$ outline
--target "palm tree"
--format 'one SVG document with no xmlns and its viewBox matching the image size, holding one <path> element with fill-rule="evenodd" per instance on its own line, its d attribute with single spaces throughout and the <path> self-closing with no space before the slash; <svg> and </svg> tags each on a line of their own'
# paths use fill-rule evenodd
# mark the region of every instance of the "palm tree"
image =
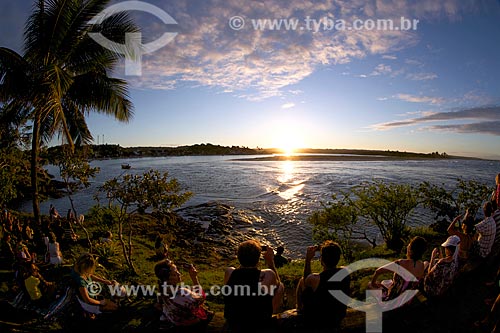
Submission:
<svg viewBox="0 0 500 333">
<path fill-rule="evenodd" d="M 89 37 L 88 32 L 100 32 L 109 39 L 119 43 L 124 43 L 126 33 L 138 31 L 126 13 L 115 14 L 98 25 L 88 25 L 89 21 L 106 7 L 110 0 L 39 0 L 25 26 L 24 39 L 24 54 L 20 55 L 14 51 L 6 48 L 0 48 L 0 100 L 8 111 L 14 114 L 28 114 L 32 125 L 31 158 L 31 178 L 33 201 L 33 210 L 35 221 L 39 221 L 40 215 L 37 171 L 39 167 L 38 155 L 41 145 L 49 142 L 56 133 L 62 134 L 72 148 L 75 144 L 85 144 L 93 140 L 84 118 L 92 111 L 114 116 L 117 120 L 126 122 L 132 118 L 133 107 L 128 96 L 127 81 L 109 76 L 122 56 L 97 44 Z"/>
</svg>

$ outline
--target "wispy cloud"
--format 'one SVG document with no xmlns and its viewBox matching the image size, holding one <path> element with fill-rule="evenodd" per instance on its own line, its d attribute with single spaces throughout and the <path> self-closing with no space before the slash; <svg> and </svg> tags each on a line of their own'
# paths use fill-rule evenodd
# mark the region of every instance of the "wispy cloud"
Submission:
<svg viewBox="0 0 500 333">
<path fill-rule="evenodd" d="M 398 58 L 396 56 L 392 55 L 384 55 L 383 54 L 382 59 L 393 60 L 397 60 Z"/>
<path fill-rule="evenodd" d="M 466 124 L 442 125 L 436 125 L 427 127 L 429 130 L 442 131 L 462 133 L 475 133 L 488 134 L 498 136 L 500 136 L 500 121 L 490 121 L 486 122 L 481 122 Z"/>
<path fill-rule="evenodd" d="M 423 65 L 423 63 L 415 59 L 406 59 L 404 62 L 408 65 L 419 67 L 422 67 Z"/>
<path fill-rule="evenodd" d="M 444 122 L 471 120 L 480 120 L 479 122 L 462 124 L 440 124 L 424 127 L 428 130 L 450 131 L 462 133 L 478 133 L 500 135 L 500 106 L 483 107 L 471 108 L 457 111 L 447 112 L 425 112 L 422 117 L 384 123 L 370 126 L 374 130 L 388 130 L 394 128 L 406 126 L 417 125 L 422 123 L 446 121 Z"/>
<path fill-rule="evenodd" d="M 295 103 L 286 103 L 282 105 L 281 108 L 283 109 L 287 109 L 295 107 Z"/>
<path fill-rule="evenodd" d="M 398 94 L 394 96 L 394 98 L 405 101 L 413 103 L 421 103 L 436 104 L 440 104 L 444 103 L 445 99 L 440 97 L 419 96 L 412 95 L 408 94 Z"/>
<path fill-rule="evenodd" d="M 300 95 L 304 93 L 305 92 L 299 89 L 296 90 L 289 90 L 288 92 L 293 95 Z"/>
<path fill-rule="evenodd" d="M 392 72 L 392 70 L 391 66 L 383 64 L 380 64 L 376 66 L 376 67 L 370 75 L 371 76 L 375 76 L 384 75 L 388 74 Z"/>
<path fill-rule="evenodd" d="M 438 75 L 434 73 L 411 73 L 406 76 L 406 77 L 411 80 L 418 81 L 435 80 L 434 79 L 438 78 Z"/>
</svg>

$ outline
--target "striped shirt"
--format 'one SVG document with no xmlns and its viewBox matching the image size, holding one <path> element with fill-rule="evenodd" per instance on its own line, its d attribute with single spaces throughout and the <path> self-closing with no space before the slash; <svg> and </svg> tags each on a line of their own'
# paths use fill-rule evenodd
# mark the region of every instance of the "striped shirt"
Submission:
<svg viewBox="0 0 500 333">
<path fill-rule="evenodd" d="M 494 212 L 493 216 L 492 216 L 495 221 L 496 227 L 496 231 L 493 245 L 491 251 L 491 255 L 497 257 L 500 253 L 500 209 L 499 209 Z"/>
<path fill-rule="evenodd" d="M 493 217 L 486 217 L 483 221 L 475 225 L 476 230 L 479 234 L 478 240 L 480 248 L 480 254 L 484 259 L 488 256 L 491 251 L 495 239 L 496 233 L 496 225 L 495 221 Z"/>
</svg>

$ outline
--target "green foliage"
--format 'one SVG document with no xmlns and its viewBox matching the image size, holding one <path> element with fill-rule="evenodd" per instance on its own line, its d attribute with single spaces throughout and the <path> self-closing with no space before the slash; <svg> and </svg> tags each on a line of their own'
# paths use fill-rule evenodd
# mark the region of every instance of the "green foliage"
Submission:
<svg viewBox="0 0 500 333">
<path fill-rule="evenodd" d="M 114 244 L 104 243 L 99 243 L 94 246 L 94 253 L 97 257 L 98 262 L 106 268 L 115 268 L 120 266 L 120 255 L 119 251 Z"/>
<path fill-rule="evenodd" d="M 404 244 L 404 240 L 408 235 L 407 222 L 410 215 L 418 203 L 418 192 L 411 185 L 403 184 L 385 183 L 381 181 L 377 181 L 370 183 L 366 183 L 351 190 L 358 199 L 352 203 L 359 209 L 359 214 L 364 217 L 377 226 L 389 249 L 400 250 Z"/>
<path fill-rule="evenodd" d="M 72 196 L 75 191 L 90 187 L 90 179 L 94 178 L 100 170 L 98 167 L 91 167 L 87 157 L 87 150 L 85 146 L 83 149 L 75 150 L 68 145 L 60 147 L 57 154 L 50 155 L 52 164 L 57 165 L 59 168 L 61 177 L 63 180 L 67 191 L 67 195 L 71 205 L 75 218 L 78 214 L 75 208 Z M 88 231 L 83 224 L 79 224 L 86 234 L 88 244 L 92 249 L 92 245 Z"/>
<path fill-rule="evenodd" d="M 17 148 L 2 148 L 0 151 L 0 206 L 8 205 L 14 201 L 23 199 L 25 193 L 27 193 L 30 187 L 29 168 L 29 162 L 26 153 Z M 42 177 L 45 181 L 48 180 L 45 170 L 41 170 Z"/>
<path fill-rule="evenodd" d="M 315 241 L 322 242 L 329 239 L 338 242 L 341 247 L 344 258 L 349 262 L 353 260 L 353 243 L 354 235 L 358 226 L 358 216 L 356 207 L 352 205 L 348 196 L 344 196 L 342 200 L 337 199 L 336 195 L 332 195 L 333 202 L 322 204 L 323 209 L 315 212 L 310 216 L 308 220 L 313 226 L 313 237 Z"/>
<path fill-rule="evenodd" d="M 132 259 L 132 236 L 134 232 L 133 220 L 133 216 L 144 212 L 149 209 L 159 218 L 162 216 L 171 214 L 173 209 L 179 207 L 191 197 L 192 192 L 183 192 L 177 180 L 175 179 L 169 179 L 167 171 L 163 174 L 155 170 L 149 170 L 142 174 L 138 175 L 125 174 L 107 181 L 99 188 L 99 193 L 105 193 L 108 203 L 106 208 L 108 213 L 118 225 L 118 237 L 122 247 L 124 256 L 128 266 L 131 270 L 135 271 Z M 127 244 L 124 238 L 126 232 Z M 99 200 L 99 194 L 95 196 Z"/>
<path fill-rule="evenodd" d="M 310 216 L 309 221 L 313 226 L 313 235 L 316 240 L 332 239 L 337 241 L 342 247 L 347 259 L 352 256 L 353 239 L 364 239 L 375 245 L 375 241 L 370 241 L 359 225 L 359 219 L 363 217 L 367 221 L 377 226 L 386 243 L 387 248 L 399 252 L 410 234 L 431 238 L 435 236 L 435 232 L 444 232 L 453 218 L 468 208 L 474 213 L 486 199 L 487 201 L 492 189 L 486 185 L 474 180 L 457 179 L 457 183 L 451 190 L 444 187 L 426 182 L 422 182 L 417 189 L 407 184 L 395 184 L 376 181 L 353 188 L 342 194 L 340 201 L 334 194 L 332 203 L 324 204 L 322 210 L 316 211 Z M 409 217 L 418 204 L 435 212 L 437 221 L 432 230 L 425 228 L 410 230 L 406 225 Z"/>
<path fill-rule="evenodd" d="M 126 174 L 116 178 L 106 181 L 104 185 L 99 188 L 99 191 L 105 193 L 109 203 L 117 203 L 120 207 L 128 209 L 133 208 L 130 213 L 138 212 L 143 212 L 148 209 L 152 209 L 153 213 L 166 214 L 171 213 L 174 208 L 178 208 L 192 196 L 192 192 L 185 192 L 181 193 L 182 190 L 177 180 L 173 178 L 169 179 L 167 171 L 163 174 L 156 170 L 150 170 L 141 175 L 134 175 Z"/>
<path fill-rule="evenodd" d="M 118 220 L 119 212 L 115 206 L 110 207 L 106 207 L 98 205 L 92 207 L 87 214 L 96 226 L 99 232 L 104 232 L 110 230 L 112 230 Z"/>
<path fill-rule="evenodd" d="M 444 184 L 440 185 L 431 184 L 428 182 L 423 182 L 419 187 L 421 203 L 435 214 L 436 223 L 434 226 L 435 231 L 444 232 L 452 219 L 460 213 L 468 209 L 475 214 L 483 202 L 488 199 L 492 191 L 487 185 L 474 180 L 465 181 L 459 177 L 453 189 L 445 189 Z"/>
<path fill-rule="evenodd" d="M 70 146 L 67 145 L 62 147 L 58 154 L 51 156 L 51 163 L 59 167 L 61 177 L 65 183 L 68 191 L 68 195 L 71 196 L 74 192 L 84 188 L 88 188 L 90 185 L 90 180 L 95 177 L 100 170 L 98 167 L 91 167 L 87 157 L 89 152 L 85 149 L 72 150 Z"/>
</svg>

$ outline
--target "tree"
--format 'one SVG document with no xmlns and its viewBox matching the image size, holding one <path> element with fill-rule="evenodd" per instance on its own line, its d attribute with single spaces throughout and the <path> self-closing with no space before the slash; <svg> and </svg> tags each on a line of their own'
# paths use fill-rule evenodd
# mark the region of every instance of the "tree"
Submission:
<svg viewBox="0 0 500 333">
<path fill-rule="evenodd" d="M 377 246 L 375 240 L 370 240 L 365 231 L 361 232 L 359 223 L 358 212 L 356 208 L 349 197 L 349 194 L 343 194 L 342 199 L 338 199 L 335 193 L 332 197 L 333 201 L 322 205 L 323 209 L 315 212 L 308 218 L 308 222 L 313 225 L 313 238 L 317 241 L 321 242 L 330 239 L 336 241 L 341 246 L 343 255 L 346 261 L 350 262 L 354 260 L 354 246 L 353 241 L 357 239 L 369 241 L 373 247 Z"/>
<path fill-rule="evenodd" d="M 20 114 L 27 115 L 32 123 L 31 158 L 31 181 L 33 201 L 33 212 L 36 221 L 40 219 L 38 176 L 40 147 L 58 133 L 62 134 L 70 146 L 89 142 L 93 139 L 85 121 L 85 116 L 91 112 L 98 112 L 110 115 L 121 121 L 128 121 L 132 115 L 132 105 L 128 98 L 127 85 L 126 81 L 110 77 L 108 73 L 112 71 L 122 56 L 95 43 L 89 36 L 88 32 L 100 32 L 108 38 L 122 44 L 127 32 L 138 31 L 125 13 L 114 14 L 99 25 L 88 25 L 89 21 L 106 7 L 110 0 L 39 0 L 25 26 L 24 39 L 25 37 L 24 56 L 7 48 L 0 48 L 0 100 L 11 115 Z"/>
<path fill-rule="evenodd" d="M 66 188 L 66 193 L 70 202 L 71 208 L 75 217 L 78 217 L 78 213 L 74 205 L 73 197 L 73 193 L 79 190 L 90 187 L 90 180 L 95 177 L 100 170 L 98 167 L 91 167 L 87 158 L 89 147 L 83 147 L 83 149 L 75 150 L 66 145 L 61 147 L 56 156 L 52 156 L 52 164 L 58 166 L 61 178 L 62 178 Z M 78 224 L 85 232 L 88 244 L 92 252 L 92 245 L 89 233 L 81 221 L 77 219 Z"/>
<path fill-rule="evenodd" d="M 108 213 L 107 216 L 114 216 L 118 225 L 118 236 L 126 263 L 133 273 L 137 273 L 133 263 L 133 242 L 132 238 L 133 234 L 133 216 L 144 212 L 149 209 L 159 218 L 167 214 L 171 214 L 173 209 L 179 207 L 191 197 L 192 192 L 182 192 L 181 188 L 176 179 L 169 179 L 168 173 L 161 174 L 157 171 L 151 170 L 139 175 L 132 175 L 128 174 L 117 177 L 107 181 L 99 188 L 99 193 L 105 193 L 108 204 L 105 209 Z M 126 243 L 123 235 L 128 232 Z"/>
<path fill-rule="evenodd" d="M 411 185 L 405 184 L 385 183 L 381 181 L 375 181 L 371 183 L 366 183 L 351 190 L 357 198 L 354 204 L 359 210 L 359 214 L 364 217 L 377 226 L 386 243 L 387 248 L 393 250 L 400 251 L 404 244 L 404 238 L 408 236 L 408 232 L 406 224 L 410 215 L 418 203 L 418 192 Z"/>
<path fill-rule="evenodd" d="M 438 231 L 444 232 L 447 228 L 452 219 L 462 212 L 468 209 L 475 214 L 483 202 L 488 199 L 493 189 L 484 184 L 474 180 L 465 181 L 464 179 L 458 178 L 454 187 L 447 189 L 444 184 L 438 185 L 432 184 L 428 182 L 424 182 L 419 186 L 420 200 L 424 207 L 429 208 L 435 215 L 436 223 L 433 227 Z"/>
</svg>

